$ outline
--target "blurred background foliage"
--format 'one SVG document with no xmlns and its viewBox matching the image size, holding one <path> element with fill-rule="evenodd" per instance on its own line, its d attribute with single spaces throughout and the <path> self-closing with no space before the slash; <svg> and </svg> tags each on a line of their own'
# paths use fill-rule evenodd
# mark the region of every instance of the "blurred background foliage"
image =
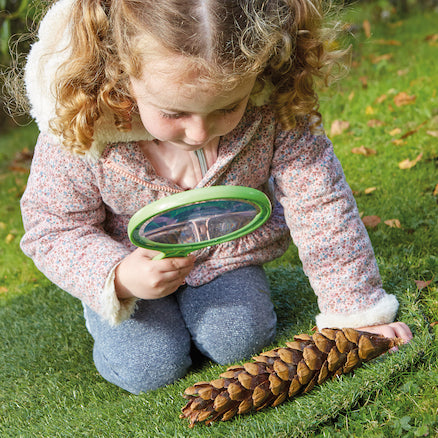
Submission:
<svg viewBox="0 0 438 438">
<path fill-rule="evenodd" d="M 28 51 L 40 19 L 47 7 L 51 4 L 53 0 L 0 0 L 0 65 L 3 72 L 8 69 L 15 68 L 23 62 Z M 438 8 L 438 0 L 332 0 L 332 2 L 340 6 L 352 6 L 366 3 L 371 7 L 376 20 L 384 20 L 401 19 L 413 8 L 432 9 Z M 0 128 L 10 125 L 11 119 L 6 109 L 6 99 L 4 91 L 0 95 Z M 3 89 L 5 84 L 0 83 Z"/>
</svg>

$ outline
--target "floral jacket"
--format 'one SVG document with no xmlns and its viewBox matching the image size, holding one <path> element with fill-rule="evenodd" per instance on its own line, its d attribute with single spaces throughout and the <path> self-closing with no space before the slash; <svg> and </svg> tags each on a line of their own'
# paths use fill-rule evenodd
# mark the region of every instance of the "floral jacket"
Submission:
<svg viewBox="0 0 438 438">
<path fill-rule="evenodd" d="M 261 228 L 242 238 L 198 251 L 195 267 L 186 280 L 189 285 L 198 286 L 225 272 L 242 266 L 265 263 L 278 257 L 287 249 L 291 237 L 298 248 L 303 267 L 318 298 L 320 313 L 316 318 L 318 327 L 355 327 L 392 322 L 398 307 L 397 299 L 383 290 L 372 247 L 339 162 L 327 137 L 312 135 L 304 122 L 292 131 L 281 131 L 269 106 L 250 104 L 242 120 L 232 132 L 220 139 L 218 157 L 197 186 L 236 185 L 251 187 L 265 191 L 271 198 L 274 206 L 272 216 Z M 127 224 L 132 214 L 150 202 L 184 190 L 175 183 L 157 175 L 138 145 L 137 140 L 151 138 L 136 121 L 132 135 L 120 134 L 102 119 L 92 148 L 87 156 L 81 157 L 65 151 L 61 140 L 49 132 L 47 122 L 53 109 L 47 78 L 52 67 L 43 54 L 53 52 L 53 32 L 62 34 L 58 39 L 68 51 L 68 6 L 73 0 L 61 0 L 49 11 L 40 28 L 39 41 L 33 47 L 27 64 L 26 81 L 33 112 L 42 132 L 37 143 L 28 184 L 21 203 L 25 232 L 20 246 L 50 280 L 81 300 L 112 323 L 117 324 L 130 316 L 135 306 L 135 299 L 118 300 L 114 287 L 114 269 L 134 248 L 127 237 Z M 56 50 L 57 60 L 63 57 L 59 45 Z M 45 69 L 43 73 L 40 62 L 44 57 Z M 47 101 L 41 105 L 42 95 Z M 111 135 L 113 142 L 106 140 Z"/>
</svg>

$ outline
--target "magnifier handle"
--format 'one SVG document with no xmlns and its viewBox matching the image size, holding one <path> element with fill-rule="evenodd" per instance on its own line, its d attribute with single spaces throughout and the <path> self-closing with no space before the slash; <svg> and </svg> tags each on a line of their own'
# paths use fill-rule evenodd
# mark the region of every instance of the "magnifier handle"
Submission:
<svg viewBox="0 0 438 438">
<path fill-rule="evenodd" d="M 153 257 L 152 260 L 160 260 L 164 258 L 166 258 L 166 254 L 162 252 L 160 252 L 160 253 Z"/>
<path fill-rule="evenodd" d="M 168 253 L 161 252 L 152 258 L 152 260 L 160 260 L 164 258 L 177 257 L 185 257 L 192 251 L 175 251 L 173 252 L 166 252 Z"/>
</svg>

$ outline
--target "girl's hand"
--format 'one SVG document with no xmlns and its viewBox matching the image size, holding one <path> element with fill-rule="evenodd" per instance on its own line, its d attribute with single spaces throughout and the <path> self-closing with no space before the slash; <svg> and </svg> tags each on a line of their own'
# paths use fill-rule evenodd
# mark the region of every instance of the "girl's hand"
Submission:
<svg viewBox="0 0 438 438">
<path fill-rule="evenodd" d="M 394 322 L 394 323 L 372 326 L 358 328 L 357 330 L 360 330 L 382 335 L 388 338 L 394 338 L 396 337 L 402 339 L 406 343 L 410 341 L 413 337 L 410 329 L 405 323 L 401 322 Z"/>
<path fill-rule="evenodd" d="M 115 287 L 117 295 L 120 299 L 131 297 L 137 297 L 143 299 L 158 299 L 173 293 L 185 282 L 185 278 L 194 267 L 195 256 L 190 255 L 186 257 L 174 258 L 166 258 L 159 260 L 152 260 L 152 258 L 158 254 L 158 252 L 141 248 L 137 248 L 118 265 L 115 271 Z"/>
</svg>

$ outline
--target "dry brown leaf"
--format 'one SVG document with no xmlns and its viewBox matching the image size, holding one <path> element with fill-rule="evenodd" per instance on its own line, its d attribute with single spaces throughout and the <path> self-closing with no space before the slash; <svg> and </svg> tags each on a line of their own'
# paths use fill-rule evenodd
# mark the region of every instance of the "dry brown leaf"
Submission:
<svg viewBox="0 0 438 438">
<path fill-rule="evenodd" d="M 400 169 L 408 169 L 414 167 L 421 159 L 423 155 L 421 152 L 417 157 L 413 160 L 406 159 L 399 163 L 398 165 Z"/>
<path fill-rule="evenodd" d="M 426 42 L 427 40 L 430 43 L 437 42 L 438 40 L 438 34 L 432 34 L 425 37 Z"/>
<path fill-rule="evenodd" d="M 362 84 L 362 88 L 366 89 L 368 86 L 367 78 L 366 76 L 362 76 L 360 77 L 359 78 L 359 79 Z"/>
<path fill-rule="evenodd" d="M 438 131 L 433 131 L 429 130 L 425 132 L 427 133 L 425 134 L 427 134 L 431 136 L 436 137 L 438 138 Z"/>
<path fill-rule="evenodd" d="M 414 280 L 415 284 L 416 283 L 418 290 L 421 290 L 426 287 L 430 285 L 433 280 L 433 277 L 431 280 L 427 281 L 418 280 Z"/>
<path fill-rule="evenodd" d="M 433 194 L 433 196 L 438 196 L 438 184 L 437 184 L 434 189 Z"/>
<path fill-rule="evenodd" d="M 4 287 L 5 286 L 0 286 L 0 294 L 3 293 L 4 293 L 8 292 L 8 288 Z"/>
<path fill-rule="evenodd" d="M 349 94 L 348 99 L 350 101 L 352 101 L 355 95 L 355 92 L 353 91 Z"/>
<path fill-rule="evenodd" d="M 399 21 L 390 23 L 388 23 L 388 25 L 389 27 L 395 29 L 393 28 L 397 28 L 400 27 L 404 25 L 404 21 L 402 20 Z"/>
<path fill-rule="evenodd" d="M 419 130 L 417 129 L 412 130 L 408 131 L 401 136 L 400 139 L 404 139 L 414 134 Z"/>
<path fill-rule="evenodd" d="M 407 74 L 408 72 L 409 74 L 409 68 L 405 68 L 407 69 L 401 69 L 397 71 L 398 76 L 403 76 Z"/>
<path fill-rule="evenodd" d="M 416 95 L 409 95 L 405 92 L 400 92 L 395 96 L 394 97 L 394 101 L 395 105 L 399 107 L 402 106 L 414 103 L 416 99 Z"/>
<path fill-rule="evenodd" d="M 400 139 L 404 139 L 414 134 L 422 127 L 428 122 L 426 121 L 420 124 L 415 128 L 409 131 L 408 131 L 401 136 Z"/>
<path fill-rule="evenodd" d="M 397 219 L 388 219 L 390 220 L 385 220 L 384 223 L 390 227 L 395 228 L 401 228 L 401 224 L 399 220 Z"/>
<path fill-rule="evenodd" d="M 383 126 L 385 123 L 380 120 L 376 119 L 371 119 L 367 122 L 367 126 L 371 127 L 375 128 L 373 127 Z"/>
<path fill-rule="evenodd" d="M 366 37 L 369 38 L 371 37 L 371 26 L 369 20 L 364 20 L 363 22 L 363 26 L 364 32 Z"/>
<path fill-rule="evenodd" d="M 17 165 L 10 165 L 9 167 L 8 165 L 8 170 L 15 173 L 21 173 L 25 174 L 29 173 L 30 169 L 29 168 Z"/>
<path fill-rule="evenodd" d="M 365 147 L 366 146 L 362 145 L 361 146 L 356 148 L 352 148 L 351 152 L 354 154 L 358 154 L 366 156 L 375 155 L 377 154 L 377 151 L 373 149 Z"/>
<path fill-rule="evenodd" d="M 372 216 L 364 216 L 362 219 L 363 222 L 366 227 L 374 228 L 381 222 L 381 218 L 380 217 L 375 215 L 370 215 Z"/>
<path fill-rule="evenodd" d="M 373 64 L 377 64 L 382 61 L 386 61 L 391 59 L 393 58 L 393 54 L 391 53 L 387 53 L 389 54 L 384 54 L 379 56 L 371 55 L 371 61 Z"/>
<path fill-rule="evenodd" d="M 365 194 L 369 194 L 375 191 L 376 189 L 377 191 L 377 187 L 368 187 L 370 188 L 366 188 L 364 191 Z"/>
<path fill-rule="evenodd" d="M 380 104 L 380 103 L 384 102 L 387 98 L 388 97 L 387 94 L 384 94 L 380 96 L 376 99 L 376 103 Z"/>
<path fill-rule="evenodd" d="M 392 129 L 390 132 L 389 130 L 389 135 L 393 136 L 397 135 L 401 133 L 401 129 L 399 128 L 396 128 Z"/>
<path fill-rule="evenodd" d="M 400 46 L 401 46 L 401 42 L 397 40 L 391 40 L 377 39 L 379 40 L 374 40 L 375 43 L 382 45 Z"/>
<path fill-rule="evenodd" d="M 342 134 L 344 131 L 350 127 L 350 123 L 348 121 L 336 120 L 332 122 L 330 133 L 331 137 Z"/>
<path fill-rule="evenodd" d="M 9 244 L 14 240 L 15 236 L 13 234 L 9 233 L 6 237 L 5 240 L 6 244 Z"/>
<path fill-rule="evenodd" d="M 400 139 L 394 139 L 390 142 L 397 146 L 400 146 L 406 144 L 406 142 Z"/>
</svg>

